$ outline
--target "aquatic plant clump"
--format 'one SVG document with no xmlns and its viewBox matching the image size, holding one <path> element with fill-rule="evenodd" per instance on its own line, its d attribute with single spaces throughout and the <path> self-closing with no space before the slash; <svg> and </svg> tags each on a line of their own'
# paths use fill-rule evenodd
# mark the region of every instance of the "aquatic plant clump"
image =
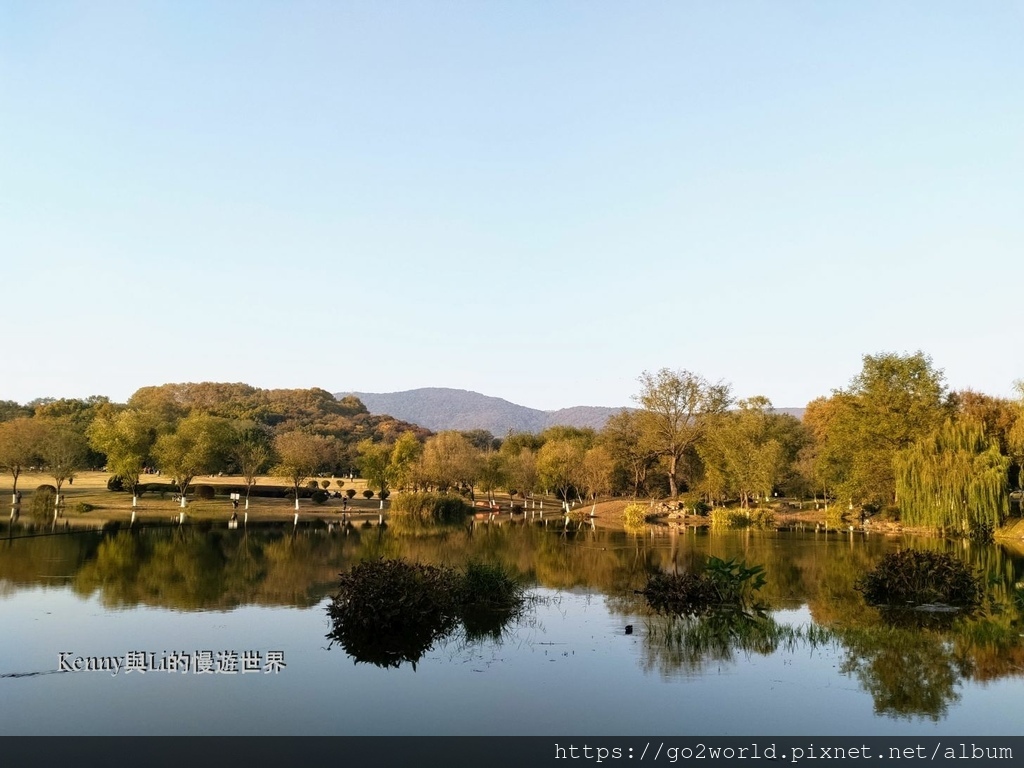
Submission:
<svg viewBox="0 0 1024 768">
<path fill-rule="evenodd" d="M 499 637 L 508 623 L 520 615 L 525 603 L 525 590 L 516 578 L 499 566 L 471 562 L 463 573 L 450 568 L 383 559 L 361 563 L 340 577 L 340 590 L 327 608 L 333 626 L 328 638 L 339 643 L 357 661 L 364 661 L 383 667 L 397 667 L 406 662 L 414 664 L 437 642 L 450 635 L 461 625 L 470 640 L 487 636 Z"/>
<path fill-rule="evenodd" d="M 744 562 L 710 557 L 704 571 L 700 573 L 685 572 L 680 574 L 655 574 L 650 577 L 644 590 L 640 591 L 654 610 L 660 613 L 682 615 L 697 615 L 721 607 L 745 609 L 753 599 L 753 594 L 767 582 L 762 566 L 747 566 Z"/>
<path fill-rule="evenodd" d="M 383 667 L 398 667 L 404 662 L 415 663 L 437 640 L 451 632 L 457 624 L 456 595 L 456 573 L 449 569 L 397 560 L 377 560 L 358 564 L 350 571 L 340 576 L 340 591 L 326 609 L 334 627 L 328 637 L 339 642 L 351 656 Z"/>
<path fill-rule="evenodd" d="M 512 574 L 499 565 L 491 565 L 472 561 L 461 576 L 457 599 L 459 616 L 468 640 L 486 637 L 498 638 L 504 628 L 521 615 L 525 604 L 525 588 Z"/>
<path fill-rule="evenodd" d="M 855 588 L 863 593 L 866 601 L 874 605 L 902 606 L 941 603 L 963 607 L 971 607 L 979 605 L 985 593 L 981 581 L 962 561 L 946 553 L 914 550 L 904 550 L 886 556 L 873 570 L 857 581 Z"/>
</svg>

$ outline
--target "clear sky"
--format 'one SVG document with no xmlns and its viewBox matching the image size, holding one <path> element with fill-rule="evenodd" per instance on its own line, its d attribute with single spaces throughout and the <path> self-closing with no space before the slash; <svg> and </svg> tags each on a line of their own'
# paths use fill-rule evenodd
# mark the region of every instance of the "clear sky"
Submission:
<svg viewBox="0 0 1024 768">
<path fill-rule="evenodd" d="M 641 371 L 676 367 L 731 382 L 737 397 L 765 394 L 778 406 L 799 406 L 848 383 L 866 353 L 925 351 L 951 385 L 1004 396 L 1024 373 L 1024 2 L 597 2 L 392 2 L 1 1 L 0 10 L 0 320 L 4 334 L 0 400 L 104 394 L 122 402 L 140 386 L 180 381 L 243 381 L 257 386 L 388 392 L 432 385 L 471 389 L 537 408 L 630 404 Z"/>
</svg>

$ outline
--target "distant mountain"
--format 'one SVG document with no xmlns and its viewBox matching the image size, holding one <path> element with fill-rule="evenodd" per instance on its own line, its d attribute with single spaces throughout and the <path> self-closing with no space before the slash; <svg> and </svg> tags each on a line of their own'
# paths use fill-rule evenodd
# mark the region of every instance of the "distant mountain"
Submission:
<svg viewBox="0 0 1024 768">
<path fill-rule="evenodd" d="M 793 416 L 797 419 L 802 421 L 806 408 L 801 407 L 797 408 L 790 407 L 786 408 L 774 408 L 775 413 L 786 414 Z"/>
<path fill-rule="evenodd" d="M 400 392 L 382 393 L 343 392 L 334 394 L 339 399 L 347 395 L 357 396 L 372 415 L 388 415 L 399 420 L 413 423 L 436 432 L 447 430 L 468 431 L 478 429 L 486 430 L 496 437 L 503 438 L 509 431 L 538 433 L 551 426 L 562 425 L 601 430 L 609 417 L 624 409 L 612 407 L 578 406 L 551 411 L 544 411 L 515 404 L 503 399 L 465 390 L 446 388 L 422 388 Z M 776 412 L 790 414 L 801 420 L 805 408 L 776 408 Z"/>
<path fill-rule="evenodd" d="M 623 408 L 579 406 L 550 411 L 544 411 L 515 404 L 503 399 L 465 390 L 445 388 L 423 388 L 393 393 L 371 393 L 353 392 L 335 393 L 338 398 L 350 395 L 358 397 L 372 414 L 386 414 L 398 419 L 411 422 L 434 431 L 453 430 L 465 431 L 477 429 L 487 430 L 497 437 L 504 437 L 509 431 L 537 433 L 552 425 L 565 425 L 600 430 L 611 415 L 619 412 Z"/>
</svg>

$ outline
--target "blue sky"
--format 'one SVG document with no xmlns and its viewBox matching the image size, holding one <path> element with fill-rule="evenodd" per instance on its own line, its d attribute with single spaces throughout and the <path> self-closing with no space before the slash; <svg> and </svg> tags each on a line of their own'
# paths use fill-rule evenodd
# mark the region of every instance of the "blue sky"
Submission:
<svg viewBox="0 0 1024 768">
<path fill-rule="evenodd" d="M 1005 396 L 1024 373 L 1020 290 L 1024 243 L 1024 2 L 863 2 L 58 2 L 6 1 L 0 4 L 0 321 L 6 332 L 0 399 L 105 394 L 122 401 L 140 386 L 176 381 L 244 381 L 256 386 L 385 392 L 425 386 L 463 387 L 546 410 L 573 405 L 629 405 L 641 371 L 677 367 L 731 382 L 738 397 L 765 394 L 778 406 L 799 406 L 848 383 L 866 353 L 925 351 L 951 385 Z"/>
</svg>

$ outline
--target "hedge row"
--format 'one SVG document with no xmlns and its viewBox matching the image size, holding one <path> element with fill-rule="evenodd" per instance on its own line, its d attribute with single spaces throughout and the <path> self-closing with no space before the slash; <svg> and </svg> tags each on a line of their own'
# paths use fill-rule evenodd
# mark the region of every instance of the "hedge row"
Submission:
<svg viewBox="0 0 1024 768">
<path fill-rule="evenodd" d="M 216 496 L 226 497 L 233 493 L 239 493 L 243 499 L 247 493 L 245 485 L 208 485 L 192 483 L 190 487 L 190 494 L 202 498 L 212 498 Z M 250 498 L 294 498 L 294 489 L 290 486 L 271 486 L 258 484 L 253 486 L 249 494 Z M 171 483 L 140 483 L 138 487 L 139 496 L 147 493 L 154 494 L 176 494 L 180 491 L 178 485 Z M 108 482 L 108 489 L 112 491 L 131 492 L 122 483 L 114 482 L 116 478 L 111 478 Z M 314 490 L 308 487 L 299 487 L 299 498 L 310 498 Z"/>
</svg>

